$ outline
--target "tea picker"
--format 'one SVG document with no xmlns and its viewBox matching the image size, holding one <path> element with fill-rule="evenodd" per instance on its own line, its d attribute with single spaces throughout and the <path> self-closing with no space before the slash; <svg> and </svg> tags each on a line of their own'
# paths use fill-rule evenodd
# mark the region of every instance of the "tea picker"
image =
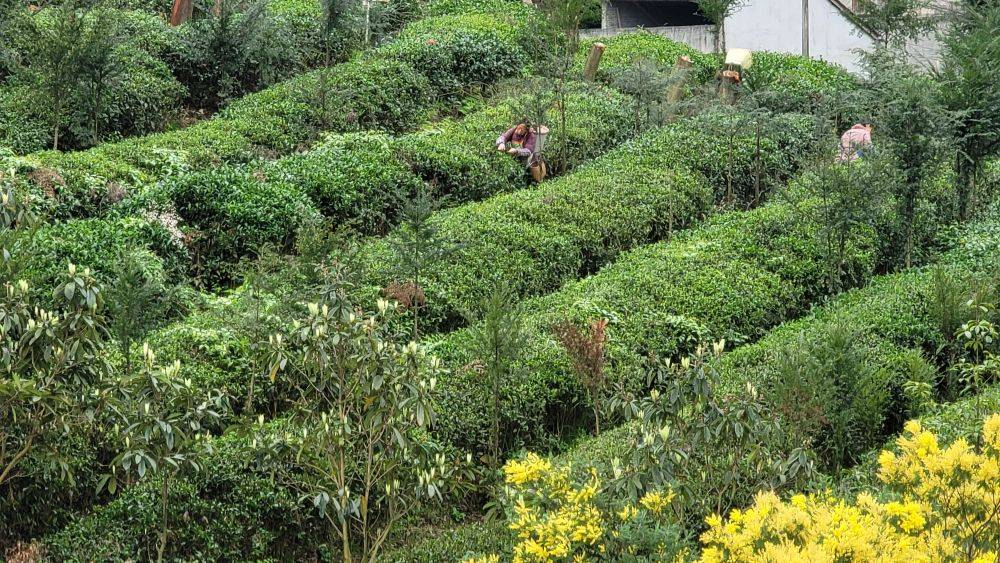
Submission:
<svg viewBox="0 0 1000 563">
<path fill-rule="evenodd" d="M 542 152 L 549 130 L 545 125 L 533 126 L 526 118 L 499 136 L 495 142 L 496 150 L 524 159 L 535 182 L 541 182 L 547 175 L 547 167 L 542 157 Z"/>
</svg>

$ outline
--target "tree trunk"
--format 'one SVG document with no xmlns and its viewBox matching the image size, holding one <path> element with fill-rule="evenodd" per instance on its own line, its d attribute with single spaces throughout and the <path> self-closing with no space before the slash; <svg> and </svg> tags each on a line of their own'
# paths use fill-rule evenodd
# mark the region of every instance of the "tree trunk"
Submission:
<svg viewBox="0 0 1000 563">
<path fill-rule="evenodd" d="M 957 173 L 957 190 L 958 204 L 957 206 L 959 219 L 963 221 L 967 220 L 971 214 L 971 202 L 975 186 L 976 164 L 969 161 L 966 157 L 959 155 L 956 165 Z"/>
<path fill-rule="evenodd" d="M 685 75 L 692 67 L 692 60 L 687 56 L 680 56 L 676 61 L 672 74 L 671 84 L 668 91 L 667 98 L 668 105 L 675 104 L 681 100 L 685 93 L 686 79 Z"/>
<path fill-rule="evenodd" d="M 168 517 L 167 513 L 168 497 L 168 485 L 169 475 L 164 473 L 161 491 L 161 528 L 160 539 L 157 551 L 157 563 L 162 563 L 167 541 L 168 529 Z"/>
<path fill-rule="evenodd" d="M 584 79 L 589 82 L 595 80 L 602 56 L 606 48 L 605 44 L 597 42 L 593 44 L 587 57 L 584 69 Z"/>
<path fill-rule="evenodd" d="M 193 4 L 192 0 L 174 0 L 171 14 L 170 23 L 171 26 L 178 26 L 191 19 L 193 12 Z"/>
</svg>

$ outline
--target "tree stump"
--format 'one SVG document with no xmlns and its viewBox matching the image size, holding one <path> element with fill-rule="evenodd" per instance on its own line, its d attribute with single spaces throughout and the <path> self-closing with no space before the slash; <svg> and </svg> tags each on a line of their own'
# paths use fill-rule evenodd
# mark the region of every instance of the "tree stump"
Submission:
<svg viewBox="0 0 1000 563">
<path fill-rule="evenodd" d="M 606 48 L 605 44 L 597 42 L 593 44 L 587 57 L 584 68 L 584 79 L 589 82 L 595 79 L 603 53 Z"/>
<path fill-rule="evenodd" d="M 687 56 L 679 56 L 672 71 L 671 82 L 667 96 L 667 104 L 676 104 L 684 95 L 687 82 L 685 75 L 693 66 L 691 59 Z"/>
</svg>

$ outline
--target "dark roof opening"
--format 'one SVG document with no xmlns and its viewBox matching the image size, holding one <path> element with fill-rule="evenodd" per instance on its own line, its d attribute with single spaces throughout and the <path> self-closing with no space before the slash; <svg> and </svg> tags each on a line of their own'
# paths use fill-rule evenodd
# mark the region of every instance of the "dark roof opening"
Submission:
<svg viewBox="0 0 1000 563">
<path fill-rule="evenodd" d="M 708 25 L 712 23 L 699 12 L 696 2 L 686 2 L 655 0 L 610 0 L 607 26 L 612 27 L 628 28 L 641 26 L 646 27 Z"/>
</svg>

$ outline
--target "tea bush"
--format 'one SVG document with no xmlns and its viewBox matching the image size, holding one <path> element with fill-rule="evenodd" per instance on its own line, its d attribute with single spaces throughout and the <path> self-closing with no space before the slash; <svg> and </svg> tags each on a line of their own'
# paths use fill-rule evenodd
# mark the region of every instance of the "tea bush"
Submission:
<svg viewBox="0 0 1000 563">
<path fill-rule="evenodd" d="M 742 347 L 728 354 L 718 362 L 723 384 L 723 392 L 738 393 L 748 382 L 765 390 L 776 406 L 808 440 L 821 443 L 830 436 L 829 429 L 822 426 L 810 429 L 807 422 L 857 416 L 869 417 L 878 423 L 856 427 L 856 433 L 849 441 L 850 456 L 856 462 L 859 456 L 899 429 L 908 414 L 916 414 L 911 400 L 904 387 L 914 376 L 913 352 L 933 369 L 949 367 L 945 351 L 951 342 L 954 328 L 944 331 L 934 308 L 940 289 L 934 268 L 877 277 L 869 286 L 846 293 L 802 319 L 781 326 L 753 345 Z M 841 371 L 831 380 L 813 383 L 812 396 L 804 389 L 782 402 L 773 391 L 780 382 L 788 353 L 809 342 L 817 342 L 829 347 L 831 331 L 850 332 L 857 349 L 863 353 L 868 364 L 880 372 L 880 386 L 888 392 L 888 402 L 872 404 L 853 401 L 872 394 L 844 391 L 832 399 L 820 400 L 817 390 L 837 387 L 847 374 Z M 990 275 L 997 266 L 992 257 L 1000 239 L 996 215 L 987 214 L 983 219 L 962 227 L 959 242 L 939 259 L 937 268 L 960 284 L 963 293 L 955 298 L 963 303 L 973 295 L 969 277 Z M 836 461 L 820 455 L 820 461 L 831 464 Z"/>
<path fill-rule="evenodd" d="M 536 17 L 534 8 L 519 0 L 430 0 L 425 4 L 424 9 L 429 16 L 435 16 L 466 13 L 499 14 L 513 18 L 521 18 Z"/>
<path fill-rule="evenodd" d="M 712 192 L 725 190 L 715 182 L 730 175 L 750 184 L 759 165 L 765 172 L 764 183 L 773 183 L 795 168 L 803 152 L 785 151 L 783 147 L 808 145 L 809 136 L 796 135 L 792 126 L 775 136 L 760 140 L 768 149 L 755 154 L 751 135 L 734 139 L 733 159 L 718 159 L 714 156 L 728 151 L 728 141 L 705 132 L 701 125 L 714 117 L 710 113 L 698 119 L 679 122 L 615 149 L 572 174 L 537 187 L 439 213 L 433 223 L 445 239 L 466 245 L 463 251 L 433 265 L 420 282 L 428 301 L 421 314 L 426 330 L 447 330 L 462 325 L 462 312 L 473 310 L 477 299 L 499 284 L 510 288 L 518 296 L 537 295 L 601 266 L 623 249 L 664 236 L 691 223 L 711 208 Z M 394 280 L 392 247 L 388 241 L 372 241 L 362 248 L 360 260 L 367 275 L 364 293 L 372 298 Z M 803 123 L 798 118 L 789 117 L 789 124 Z M 714 181 L 706 186 L 702 176 L 708 176 Z"/>
<path fill-rule="evenodd" d="M 176 214 L 179 224 L 185 231 L 185 240 L 192 257 L 192 274 L 199 283 L 211 286 L 226 282 L 232 278 L 232 270 L 241 259 L 253 257 L 266 243 L 289 249 L 298 228 L 314 220 L 319 214 L 300 186 L 283 182 L 262 182 L 249 170 L 237 168 L 222 168 L 217 170 L 187 174 L 176 180 L 168 180 L 142 197 L 133 199 L 115 211 L 128 216 L 134 209 L 141 213 Z"/>
<path fill-rule="evenodd" d="M 17 155 L 45 149 L 50 141 L 51 129 L 50 125 L 37 110 L 37 101 L 33 90 L 26 86 L 5 86 L 0 88 L 0 146 L 8 149 Z"/>
<path fill-rule="evenodd" d="M 56 175 L 63 180 L 58 197 L 51 204 L 56 217 L 91 215 L 105 211 L 108 189 L 129 191 L 178 171 L 228 163 L 238 164 L 259 158 L 286 154 L 313 140 L 320 130 L 355 131 L 366 129 L 402 130 L 418 124 L 436 107 L 431 100 L 444 92 L 433 92 L 424 73 L 435 74 L 441 70 L 437 65 L 417 70 L 402 59 L 376 52 L 330 68 L 307 73 L 235 101 L 216 117 L 183 129 L 99 146 L 79 153 L 36 152 L 17 163 L 24 170 L 43 170 L 47 176 Z M 462 39 L 465 35 L 456 29 L 452 37 L 433 44 L 410 44 L 407 55 L 414 58 L 419 48 L 434 52 L 445 50 L 450 54 L 433 60 L 447 68 L 455 68 L 463 53 L 449 46 L 451 41 L 481 53 L 479 46 Z M 479 63 L 476 80 L 493 78 L 510 71 L 511 58 L 499 57 L 490 60 L 501 66 L 497 69 Z"/>
<path fill-rule="evenodd" d="M 583 65 L 593 43 L 599 42 L 607 46 L 602 56 L 598 76 L 601 80 L 610 80 L 629 68 L 639 60 L 648 60 L 665 69 L 671 68 L 680 56 L 687 56 L 692 60 L 693 66 L 694 82 L 699 83 L 711 79 L 720 62 L 715 55 L 703 53 L 687 45 L 647 31 L 621 34 L 613 37 L 589 39 L 581 43 L 576 63 L 577 70 L 582 73 Z"/>
<path fill-rule="evenodd" d="M 606 348 L 609 377 L 633 389 L 641 387 L 644 362 L 648 356 L 674 357 L 688 355 L 697 343 L 722 339 L 735 344 L 759 339 L 765 330 L 800 312 L 826 291 L 824 251 L 817 234 L 818 227 L 790 206 L 776 203 L 748 212 L 723 215 L 668 242 L 637 248 L 591 277 L 571 283 L 555 293 L 527 301 L 523 306 L 529 313 L 529 340 L 521 377 L 503 388 L 503 426 L 508 448 L 543 444 L 556 433 L 552 420 L 569 427 L 580 424 L 586 400 L 565 353 L 549 333 L 549 326 L 565 318 L 578 321 L 595 318 L 610 318 Z M 468 448 L 481 448 L 486 443 L 487 423 L 479 413 L 485 412 L 486 389 L 473 368 L 475 357 L 466 329 L 442 338 L 436 348 L 454 372 L 442 382 L 440 416 L 437 430 L 442 438 Z M 873 270 L 874 237 L 869 234 L 851 246 L 849 267 L 857 271 L 860 279 Z"/>
<path fill-rule="evenodd" d="M 752 66 L 746 73 L 743 85 L 747 92 L 756 97 L 763 105 L 775 111 L 798 111 L 808 113 L 826 99 L 836 99 L 850 96 L 859 86 L 858 80 L 841 67 L 822 61 L 800 56 L 764 51 L 755 51 L 753 55 Z"/>
<path fill-rule="evenodd" d="M 427 130 L 398 137 L 367 133 L 331 137 L 311 151 L 277 160 L 264 167 L 266 178 L 293 183 L 303 187 L 326 217 L 339 222 L 355 221 L 362 232 L 381 233 L 395 223 L 404 202 L 415 194 L 424 181 L 430 183 L 437 196 L 446 198 L 450 204 L 471 201 L 526 186 L 527 177 L 523 164 L 518 160 L 494 150 L 492 142 L 515 118 L 521 98 L 500 98 L 488 107 L 460 119 L 440 122 Z M 624 98 L 608 90 L 587 91 L 582 90 L 567 97 L 567 106 L 574 110 L 569 119 L 566 138 L 555 132 L 550 134 L 547 146 L 569 145 L 569 167 L 581 164 L 620 142 L 629 134 L 616 126 L 615 118 L 623 114 Z"/>
<path fill-rule="evenodd" d="M 114 273 L 111 269 L 118 253 L 129 248 L 146 248 L 154 252 L 148 258 L 157 263 L 150 263 L 149 268 L 162 268 L 171 280 L 180 280 L 188 266 L 187 252 L 175 235 L 153 218 L 137 217 L 129 217 L 118 219 L 93 219 L 62 222 L 43 226 L 32 240 L 30 257 L 27 261 L 27 270 L 21 274 L 31 282 L 33 287 L 50 288 L 57 286 L 54 282 L 65 270 L 68 262 L 83 268 L 90 268 L 99 281 L 107 281 Z"/>
<path fill-rule="evenodd" d="M 321 543 L 318 533 L 318 522 L 288 517 L 299 502 L 291 491 L 274 485 L 266 476 L 255 472 L 253 458 L 245 454 L 252 446 L 248 437 L 234 434 L 216 440 L 210 471 L 199 472 L 193 479 L 175 482 L 171 491 L 171 521 L 185 523 L 174 528 L 170 546 L 171 552 L 189 554 L 209 560 L 255 558 L 262 559 L 305 558 Z M 150 481 L 125 490 L 120 496 L 88 517 L 80 519 L 44 540 L 48 554 L 53 559 L 75 561 L 84 553 L 88 558 L 119 559 L 144 557 L 155 544 L 160 525 L 157 511 L 150 508 L 158 505 L 158 482 Z"/>
<path fill-rule="evenodd" d="M 441 42 L 433 38 L 435 34 L 429 32 L 430 39 L 408 35 L 401 37 L 382 52 L 391 53 L 424 72 L 431 84 L 435 95 L 450 103 L 455 103 L 468 94 L 496 81 L 502 77 L 512 75 L 526 63 L 527 55 L 523 50 L 499 40 L 493 35 L 479 35 L 472 33 L 465 33 L 448 36 Z"/>
</svg>

